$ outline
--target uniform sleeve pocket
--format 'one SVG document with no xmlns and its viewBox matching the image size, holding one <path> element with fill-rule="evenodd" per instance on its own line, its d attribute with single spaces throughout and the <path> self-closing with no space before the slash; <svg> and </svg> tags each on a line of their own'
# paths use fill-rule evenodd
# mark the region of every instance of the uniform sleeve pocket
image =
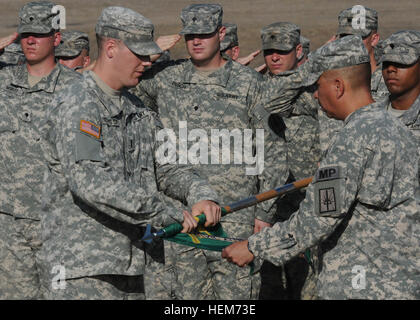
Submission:
<svg viewBox="0 0 420 320">
<path fill-rule="evenodd" d="M 102 161 L 101 150 L 101 139 L 96 139 L 85 134 L 81 132 L 76 132 L 76 162 L 81 160 Z"/>
</svg>

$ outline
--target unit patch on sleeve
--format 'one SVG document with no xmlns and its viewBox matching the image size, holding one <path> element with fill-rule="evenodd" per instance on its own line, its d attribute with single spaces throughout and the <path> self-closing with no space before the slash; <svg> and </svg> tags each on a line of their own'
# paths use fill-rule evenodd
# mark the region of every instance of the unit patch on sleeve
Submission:
<svg viewBox="0 0 420 320">
<path fill-rule="evenodd" d="M 90 135 L 98 139 L 100 138 L 100 130 L 101 128 L 90 122 L 85 120 L 81 120 L 80 123 L 80 129 L 81 131 Z"/>
<path fill-rule="evenodd" d="M 335 192 L 334 188 L 327 188 L 323 189 L 319 189 L 319 210 L 321 214 L 323 213 L 332 212 L 336 211 L 336 199 Z"/>
</svg>

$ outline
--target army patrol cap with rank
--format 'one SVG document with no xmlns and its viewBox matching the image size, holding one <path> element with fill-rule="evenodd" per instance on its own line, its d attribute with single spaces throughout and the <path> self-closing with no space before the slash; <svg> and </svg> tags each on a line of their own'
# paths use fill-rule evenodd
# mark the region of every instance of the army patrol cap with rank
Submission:
<svg viewBox="0 0 420 320">
<path fill-rule="evenodd" d="M 382 47 L 382 56 L 379 62 L 392 62 L 401 64 L 406 65 L 410 65 L 415 63 L 419 59 L 420 55 L 420 32 L 412 30 L 406 30 L 404 31 L 400 31 L 393 34 L 383 42 Z"/>
<path fill-rule="evenodd" d="M 38 2 L 31 2 L 22 7 L 19 13 L 19 23 L 17 31 L 19 34 L 26 33 L 47 34 L 55 30 L 53 27 L 53 19 L 59 14 L 52 12 L 55 5 L 54 3 L 46 1 L 40 1 Z"/>
<path fill-rule="evenodd" d="M 220 45 L 220 51 L 223 51 L 235 46 L 239 45 L 238 41 L 237 28 L 237 24 L 225 23 L 222 25 L 226 27 L 226 33 L 224 38 Z"/>
<path fill-rule="evenodd" d="M 222 26 L 223 9 L 220 5 L 216 4 L 192 4 L 182 9 L 180 17 L 183 25 L 183 28 L 179 34 L 181 35 L 192 34 L 210 34 L 215 32 L 218 28 Z"/>
<path fill-rule="evenodd" d="M 350 35 L 359 35 L 363 37 L 367 37 L 373 30 L 378 30 L 378 14 L 376 10 L 370 8 L 364 7 L 365 12 L 364 18 L 365 26 L 361 25 L 362 20 L 358 17 L 363 13 L 354 7 L 343 10 L 339 13 L 338 19 L 339 25 L 337 33 L 339 36 Z M 353 23 L 354 25 L 357 28 L 353 28 Z M 355 19 L 354 24 L 353 19 Z"/>
<path fill-rule="evenodd" d="M 61 40 L 59 45 L 55 51 L 55 57 L 74 57 L 79 56 L 83 49 L 89 50 L 89 41 L 88 34 L 78 31 L 66 31 L 61 33 Z"/>
<path fill-rule="evenodd" d="M 325 71 L 353 66 L 366 63 L 370 63 L 370 58 L 366 48 L 364 45 L 361 36 L 351 35 L 339 39 L 326 44 L 315 51 L 311 54 L 311 58 L 307 62 L 311 69 L 311 72 L 306 79 L 304 85 L 307 86 L 314 84 Z"/>
<path fill-rule="evenodd" d="M 96 24 L 95 31 L 99 36 L 122 40 L 125 45 L 133 52 L 138 55 L 146 56 L 154 54 L 161 53 L 162 51 L 153 39 L 154 27 L 150 20 L 138 13 L 130 9 L 116 6 L 104 8 Z"/>
<path fill-rule="evenodd" d="M 278 22 L 269 25 L 261 29 L 262 50 L 276 49 L 282 51 L 289 51 L 295 48 L 300 42 L 300 28 L 296 25 L 292 23 L 286 22 Z"/>
</svg>

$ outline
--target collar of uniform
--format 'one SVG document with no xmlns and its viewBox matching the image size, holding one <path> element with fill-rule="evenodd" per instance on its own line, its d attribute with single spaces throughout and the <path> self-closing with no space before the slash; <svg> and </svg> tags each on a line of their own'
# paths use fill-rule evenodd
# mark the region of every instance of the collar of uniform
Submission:
<svg viewBox="0 0 420 320">
<path fill-rule="evenodd" d="M 83 77 L 88 86 L 95 94 L 109 114 L 106 116 L 110 117 L 114 117 L 120 114 L 121 113 L 122 109 L 117 106 L 113 103 L 111 98 L 106 94 L 103 91 L 97 84 L 91 73 L 93 72 L 91 71 L 85 71 L 87 72 L 83 72 Z"/>
<path fill-rule="evenodd" d="M 416 99 L 412 105 L 400 118 L 401 121 L 407 126 L 408 126 L 418 121 L 418 119 L 420 116 L 420 94 Z M 389 102 L 389 97 L 388 99 L 388 104 Z"/>
<path fill-rule="evenodd" d="M 28 81 L 28 71 L 25 63 L 16 67 L 17 68 L 12 81 L 12 85 L 28 89 L 30 91 L 28 92 L 39 91 L 41 90 L 50 93 L 54 92 L 59 75 L 63 66 L 58 63 L 56 65 L 47 77 L 43 77 L 41 81 L 40 81 L 34 86 L 30 88 Z"/>
<path fill-rule="evenodd" d="M 371 112 L 373 108 L 377 108 L 380 109 L 385 110 L 386 108 L 384 104 L 384 100 L 381 100 L 383 101 L 373 103 L 360 108 L 355 111 L 349 115 L 348 115 L 344 121 L 344 126 L 345 126 L 350 122 L 357 118 L 362 114 Z"/>
<path fill-rule="evenodd" d="M 225 65 L 216 70 L 208 76 L 206 77 L 201 76 L 192 63 L 191 59 L 187 60 L 186 68 L 184 74 L 183 83 L 197 84 L 212 85 L 218 85 L 224 87 L 227 85 L 231 72 L 233 64 L 232 60 L 228 60 Z"/>
</svg>

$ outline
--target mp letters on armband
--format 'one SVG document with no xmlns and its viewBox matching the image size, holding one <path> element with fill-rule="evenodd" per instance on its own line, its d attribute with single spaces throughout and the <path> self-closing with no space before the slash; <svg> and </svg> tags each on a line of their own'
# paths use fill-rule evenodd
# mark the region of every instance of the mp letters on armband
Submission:
<svg viewBox="0 0 420 320">
<path fill-rule="evenodd" d="M 344 212 L 342 212 L 345 190 L 345 169 L 339 166 L 331 166 L 318 169 L 315 179 L 314 186 L 314 195 L 315 201 L 314 206 L 316 214 L 322 216 L 339 216 Z"/>
</svg>

